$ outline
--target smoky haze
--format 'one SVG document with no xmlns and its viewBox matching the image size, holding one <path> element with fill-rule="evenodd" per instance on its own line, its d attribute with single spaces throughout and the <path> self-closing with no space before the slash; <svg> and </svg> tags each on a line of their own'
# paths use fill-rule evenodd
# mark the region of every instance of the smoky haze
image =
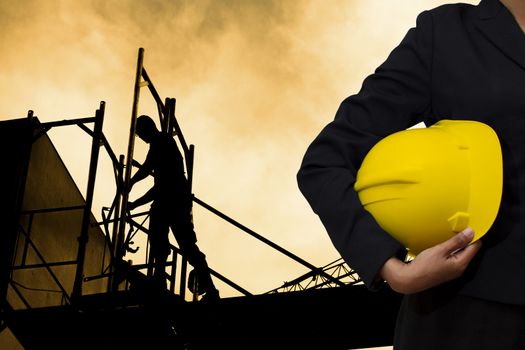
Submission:
<svg viewBox="0 0 525 350">
<path fill-rule="evenodd" d="M 373 0 L 283 1 L 136 1 L 0 0 L 0 119 L 11 119 L 25 116 L 30 108 L 43 121 L 92 116 L 100 101 L 107 102 L 104 132 L 116 154 L 126 153 L 137 51 L 139 47 L 145 48 L 145 67 L 162 97 L 176 97 L 176 114 L 187 141 L 196 145 L 194 194 L 259 233 L 315 265 L 324 265 L 338 258 L 322 226 L 298 191 L 295 176 L 307 146 L 324 125 L 332 119 L 341 100 L 358 91 L 362 80 L 380 64 L 413 24 L 418 13 L 444 1 Z M 306 272 L 305 268 L 224 223 L 196 205 L 194 219 L 200 247 L 207 256 L 210 266 L 254 293 L 266 292 Z M 89 138 L 73 127 L 50 132 L 57 148 L 83 191 L 85 187 L 88 164 Z M 109 161 L 103 157 L 97 179 L 95 209 L 97 216 L 101 206 L 110 206 L 115 189 Z M 147 90 L 142 89 L 139 113 L 156 115 L 156 108 Z M 137 140 L 136 159 L 143 161 L 147 148 Z"/>
</svg>

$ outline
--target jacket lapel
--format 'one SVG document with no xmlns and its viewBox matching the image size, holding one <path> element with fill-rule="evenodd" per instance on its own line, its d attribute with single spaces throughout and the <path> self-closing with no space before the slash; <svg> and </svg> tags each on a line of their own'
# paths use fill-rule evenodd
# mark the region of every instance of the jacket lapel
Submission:
<svg viewBox="0 0 525 350">
<path fill-rule="evenodd" d="M 478 7 L 479 13 L 479 19 L 477 25 L 478 29 L 483 33 L 492 44 L 498 47 L 505 55 L 525 69 L 525 35 L 509 10 L 497 0 L 483 0 Z"/>
</svg>

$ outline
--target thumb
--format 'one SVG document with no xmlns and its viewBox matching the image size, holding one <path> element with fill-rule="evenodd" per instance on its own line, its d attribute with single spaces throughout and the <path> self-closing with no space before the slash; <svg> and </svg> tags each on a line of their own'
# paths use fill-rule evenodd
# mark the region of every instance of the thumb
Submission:
<svg viewBox="0 0 525 350">
<path fill-rule="evenodd" d="M 455 252 L 464 248 L 471 242 L 474 236 L 474 232 L 472 228 L 468 227 L 441 244 L 444 254 L 449 255 L 455 253 Z"/>
</svg>

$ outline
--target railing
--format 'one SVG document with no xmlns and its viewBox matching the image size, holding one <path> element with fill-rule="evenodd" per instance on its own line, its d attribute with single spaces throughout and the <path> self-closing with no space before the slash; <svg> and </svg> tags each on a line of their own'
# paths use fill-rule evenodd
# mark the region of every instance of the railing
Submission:
<svg viewBox="0 0 525 350">
<path fill-rule="evenodd" d="M 363 283 L 355 271 L 348 266 L 342 258 L 334 261 L 318 269 L 314 269 L 299 277 L 291 281 L 283 283 L 283 285 L 268 292 L 268 294 L 285 292 L 300 291 L 311 289 L 329 288 L 342 286 L 340 285 L 353 285 Z M 334 280 L 338 281 L 340 283 L 333 283 Z M 326 278 L 327 274 L 330 278 Z"/>
</svg>

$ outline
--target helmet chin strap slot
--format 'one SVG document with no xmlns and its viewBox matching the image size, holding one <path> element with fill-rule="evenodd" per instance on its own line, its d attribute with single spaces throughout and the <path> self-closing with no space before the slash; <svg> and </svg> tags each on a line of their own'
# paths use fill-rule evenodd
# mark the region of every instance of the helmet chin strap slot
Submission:
<svg viewBox="0 0 525 350">
<path fill-rule="evenodd" d="M 447 220 L 449 223 L 453 232 L 457 233 L 462 231 L 468 227 L 470 215 L 468 213 L 464 212 L 457 212 Z"/>
</svg>

